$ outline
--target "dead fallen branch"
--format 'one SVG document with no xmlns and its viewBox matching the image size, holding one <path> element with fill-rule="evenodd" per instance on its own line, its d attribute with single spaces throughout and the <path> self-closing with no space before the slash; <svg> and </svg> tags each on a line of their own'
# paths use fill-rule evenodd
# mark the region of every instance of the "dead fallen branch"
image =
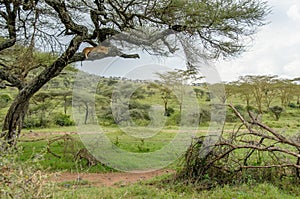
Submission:
<svg viewBox="0 0 300 199">
<path fill-rule="evenodd" d="M 223 132 L 218 141 L 210 146 L 210 152 L 205 155 L 201 155 L 203 150 L 208 150 L 202 148 L 205 137 L 201 137 L 194 140 L 184 157 L 182 170 L 177 174 L 176 179 L 191 183 L 198 183 L 205 182 L 207 188 L 207 183 L 213 186 L 220 184 L 245 182 L 249 179 L 259 181 L 280 179 L 284 176 L 288 176 L 300 180 L 300 147 L 299 136 L 284 136 L 260 121 L 249 111 L 247 119 L 240 114 L 233 105 L 228 105 L 240 120 L 242 124 L 236 129 L 229 133 Z"/>
</svg>

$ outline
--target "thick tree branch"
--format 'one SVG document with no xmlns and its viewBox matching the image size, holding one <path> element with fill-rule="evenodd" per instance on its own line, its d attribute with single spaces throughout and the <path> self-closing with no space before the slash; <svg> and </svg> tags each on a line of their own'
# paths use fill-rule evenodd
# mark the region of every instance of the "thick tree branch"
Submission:
<svg viewBox="0 0 300 199">
<path fill-rule="evenodd" d="M 85 57 L 83 53 L 77 53 L 69 60 L 68 64 L 69 64 L 80 61 L 93 61 L 102 59 L 108 57 L 120 57 L 124 58 L 133 59 L 139 58 L 141 57 L 137 54 L 126 54 L 118 50 L 113 50 L 115 51 L 111 51 L 107 54 L 99 53 L 90 53 L 90 55 L 88 59 L 85 59 Z"/>
<path fill-rule="evenodd" d="M 19 10 L 20 2 L 18 1 L 14 1 L 11 7 L 11 3 L 8 1 L 4 2 L 7 14 L 3 12 L 1 12 L 1 16 L 5 19 L 6 22 L 9 35 L 9 39 L 6 40 L 0 43 L 0 51 L 1 51 L 14 45 L 16 42 L 17 35 L 16 31 L 16 25 L 17 11 Z"/>
<path fill-rule="evenodd" d="M 66 28 L 66 30 L 70 30 L 74 33 L 80 35 L 86 35 L 88 31 L 87 27 L 80 25 L 76 24 L 72 19 L 68 12 L 65 4 L 64 1 L 56 0 L 46 0 L 46 3 L 50 6 L 54 8 L 54 9 L 58 14 L 60 19 L 65 26 Z"/>
<path fill-rule="evenodd" d="M 280 164 L 278 165 L 272 165 L 256 166 L 251 165 L 247 166 L 242 166 L 239 168 L 246 169 L 258 169 L 262 168 L 263 169 L 276 168 L 291 167 L 292 167 L 300 169 L 300 165 L 294 164 Z"/>
<path fill-rule="evenodd" d="M 23 88 L 25 86 L 24 82 L 23 82 L 18 78 L 12 74 L 9 73 L 2 69 L 0 69 L 0 79 L 3 80 L 7 81 L 8 82 L 19 89 L 19 90 Z"/>
<path fill-rule="evenodd" d="M 26 97 L 30 97 L 32 96 L 43 86 L 50 80 L 60 74 L 60 73 L 69 63 L 78 49 L 80 45 L 84 40 L 85 39 L 81 36 L 75 36 L 70 43 L 66 51 L 50 66 L 45 69 L 27 85 L 23 90 L 24 90 L 22 94 L 20 95 L 25 95 Z"/>
<path fill-rule="evenodd" d="M 255 145 L 247 144 L 249 145 L 237 145 L 227 142 L 220 142 L 214 145 L 215 146 L 229 146 L 231 147 L 230 152 L 234 150 L 241 149 L 253 149 L 259 151 L 279 152 L 287 154 L 295 157 L 300 158 L 300 154 L 295 152 L 291 151 L 290 150 L 277 147 L 272 146 L 262 147 Z M 213 162 L 215 162 L 214 160 Z"/>
<path fill-rule="evenodd" d="M 252 120 L 250 123 L 247 122 L 235 108 L 233 105 L 229 104 L 228 106 L 233 110 L 235 114 L 241 121 L 250 133 L 251 134 L 264 138 L 265 138 L 276 141 L 286 144 L 288 144 L 299 148 L 300 146 L 300 144 L 297 143 L 291 140 L 286 138 L 282 135 L 278 133 L 277 132 L 266 125 L 256 120 L 251 113 L 252 112 L 248 112 L 249 115 Z M 254 125 L 253 124 L 258 126 L 271 133 L 274 137 L 266 135 L 256 132 L 251 128 L 250 124 Z"/>
<path fill-rule="evenodd" d="M 16 38 L 11 38 L 13 39 L 9 39 L 5 41 L 0 43 L 0 51 L 1 51 L 8 48 L 12 46 L 16 43 Z"/>
<path fill-rule="evenodd" d="M 125 41 L 134 45 L 141 46 L 151 46 L 156 42 L 159 40 L 163 40 L 166 36 L 170 35 L 175 34 L 174 31 L 167 29 L 160 32 L 157 32 L 151 35 L 141 32 L 137 32 L 121 33 L 112 38 L 112 39 L 123 41 Z"/>
<path fill-rule="evenodd" d="M 279 140 L 280 140 L 280 142 L 288 144 L 293 146 L 298 147 L 300 148 L 300 144 L 297 143 L 293 141 L 288 139 L 282 135 L 278 133 L 277 132 L 266 125 L 258 121 L 254 118 L 250 112 L 249 111 L 250 118 L 251 116 L 252 122 L 250 123 L 257 125 L 262 128 L 269 132 L 273 135 Z"/>
</svg>

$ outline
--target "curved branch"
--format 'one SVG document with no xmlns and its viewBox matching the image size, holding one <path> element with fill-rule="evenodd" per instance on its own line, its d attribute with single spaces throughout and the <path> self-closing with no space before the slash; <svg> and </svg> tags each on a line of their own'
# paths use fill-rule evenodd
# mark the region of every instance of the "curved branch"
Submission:
<svg viewBox="0 0 300 199">
<path fill-rule="evenodd" d="M 16 37 L 14 37 L 14 38 L 6 40 L 6 41 L 0 43 L 0 51 L 1 51 L 8 48 L 12 46 L 16 43 Z"/>
<path fill-rule="evenodd" d="M 23 83 L 20 79 L 13 75 L 7 72 L 2 69 L 0 69 L 0 79 L 3 80 L 7 81 L 8 82 L 19 89 L 20 90 L 25 86 L 24 81 Z"/>
<path fill-rule="evenodd" d="M 84 25 L 79 25 L 74 22 L 71 17 L 67 10 L 66 6 L 64 2 L 65 1 L 53 0 L 46 0 L 45 2 L 50 6 L 54 8 L 54 9 L 58 14 L 61 21 L 65 26 L 67 30 L 70 30 L 76 34 L 81 35 L 86 35 L 88 31 L 87 27 L 83 26 Z"/>
<path fill-rule="evenodd" d="M 74 54 L 74 56 L 69 60 L 68 64 L 69 64 L 81 61 L 90 61 L 99 60 L 108 57 L 117 57 L 117 56 L 128 59 L 133 59 L 140 58 L 139 54 L 126 54 L 120 51 L 116 51 L 112 52 L 107 53 L 109 54 L 97 53 L 91 53 L 91 56 L 87 59 L 85 59 L 85 57 L 83 53 L 78 53 Z"/>
<path fill-rule="evenodd" d="M 81 36 L 76 35 L 71 41 L 66 51 L 56 60 L 50 66 L 45 69 L 28 84 L 22 91 L 24 91 L 19 95 L 25 95 L 23 96 L 29 97 L 33 96 L 36 92 L 50 80 L 60 74 L 61 71 L 67 66 L 70 61 L 74 56 L 80 45 L 84 40 L 85 39 Z"/>
<path fill-rule="evenodd" d="M 249 166 L 242 166 L 239 168 L 246 169 L 255 169 L 259 168 L 263 169 L 266 168 L 264 169 L 273 168 L 279 168 L 288 167 L 292 167 L 300 169 L 300 165 L 294 164 L 280 164 L 278 165 L 273 165 L 257 166 L 251 166 L 253 165 Z"/>
</svg>

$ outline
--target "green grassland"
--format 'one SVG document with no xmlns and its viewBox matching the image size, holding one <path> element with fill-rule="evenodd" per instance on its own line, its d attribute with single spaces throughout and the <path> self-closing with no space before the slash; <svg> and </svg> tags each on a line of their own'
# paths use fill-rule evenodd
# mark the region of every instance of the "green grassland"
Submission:
<svg viewBox="0 0 300 199">
<path fill-rule="evenodd" d="M 125 198 L 150 199 L 154 198 L 161 199 L 173 199 L 177 198 L 192 199 L 190 198 L 199 199 L 205 199 L 209 198 L 214 199 L 230 199 L 234 198 L 241 199 L 251 199 L 255 198 L 268 199 L 290 199 L 299 198 L 299 188 L 296 186 L 291 187 L 294 193 L 280 189 L 274 185 L 268 184 L 247 185 L 243 185 L 218 187 L 214 189 L 206 191 L 198 191 L 193 187 L 186 186 L 180 189 L 173 187 L 161 187 L 153 185 L 149 185 L 146 183 L 142 183 L 121 187 L 108 187 L 82 187 L 74 186 L 73 188 L 65 189 L 60 189 L 54 196 L 54 198 L 67 198 L 65 199 L 78 198 L 82 199 L 86 198 L 97 199 L 101 198 L 106 199 Z"/>
<path fill-rule="evenodd" d="M 101 164 L 89 165 L 86 159 L 75 159 L 76 153 L 84 147 L 79 134 L 75 134 L 84 126 L 77 128 L 71 115 L 71 87 L 65 88 L 66 93 L 61 88 L 57 90 L 57 85 L 61 85 L 64 77 L 56 79 L 41 91 L 41 95 L 33 99 L 30 105 L 30 112 L 25 119 L 25 125 L 18 145 L 21 149 L 17 159 L 21 162 L 32 161 L 37 162 L 45 173 L 62 172 L 66 171 L 75 173 L 84 172 L 94 173 L 117 172 L 112 168 Z M 298 185 L 287 182 L 261 183 L 252 183 L 218 186 L 210 190 L 200 190 L 192 185 L 181 184 L 177 182 L 166 181 L 171 176 L 162 176 L 153 180 L 130 185 L 109 187 L 95 187 L 86 182 L 81 184 L 75 183 L 66 188 L 63 184 L 57 184 L 54 198 L 300 198 L 300 191 Z M 180 127 L 180 103 L 174 96 L 169 98 L 168 105 L 171 114 L 165 117 L 166 121 L 162 129 L 149 138 L 140 138 L 129 135 L 125 131 L 135 134 L 136 128 L 121 129 L 113 120 L 112 115 L 105 107 L 109 107 L 111 90 L 115 80 L 104 79 L 99 83 L 100 91 L 96 95 L 96 110 L 97 122 L 101 127 L 106 137 L 117 147 L 128 152 L 139 153 L 146 153 L 159 150 L 166 146 L 179 133 L 186 133 L 190 130 L 186 126 L 183 131 L 178 131 Z M 132 96 L 130 109 L 133 120 L 142 130 L 146 128 L 150 120 L 148 116 L 149 107 L 156 105 L 163 107 L 162 89 L 148 87 L 147 83 L 142 83 Z M 261 121 L 285 136 L 294 136 L 299 133 L 300 125 L 300 107 L 285 105 L 278 121 L 265 105 L 263 107 L 263 114 L 258 114 Z M 204 86 L 194 86 L 203 92 L 203 96 L 197 97 L 202 116 L 195 136 L 206 135 L 209 130 L 210 122 L 211 103 L 207 94 L 208 88 Z M 240 120 L 228 108 L 224 130 L 224 136 L 240 126 Z M 241 114 L 247 119 L 246 103 L 240 95 L 237 93 L 227 98 L 227 103 L 240 106 Z M 12 99 L 1 105 L 0 116 L 3 119 L 16 92 L 12 89 L 4 89 L 0 96 L 8 95 Z M 180 159 L 167 166 L 168 169 L 176 170 L 180 168 Z M 254 113 L 258 113 L 255 101 L 252 97 L 250 101 Z M 270 106 L 281 106 L 280 99 L 276 98 Z M 290 97 L 290 103 L 297 104 L 297 95 Z M 68 133 L 69 139 L 63 139 L 53 140 L 64 137 L 64 133 Z M 86 123 L 96 123 L 89 116 Z M 87 103 L 88 111 L 93 106 L 82 100 L 82 104 Z M 68 100 L 61 100 L 66 95 Z M 86 111 L 82 109 L 83 116 Z"/>
<path fill-rule="evenodd" d="M 274 184 L 266 183 L 251 183 L 236 185 L 227 185 L 223 187 L 218 186 L 210 190 L 198 190 L 198 188 L 192 185 L 184 185 L 177 182 L 168 181 L 167 184 L 165 180 L 173 177 L 169 175 L 164 175 L 149 181 L 124 186 L 117 185 L 113 187 L 100 187 L 91 185 L 88 181 L 80 182 L 73 181 L 73 183 L 67 182 L 57 184 L 54 198 L 221 198 L 299 198 L 300 194 L 300 190 L 297 184 L 289 184 L 289 182 L 278 182 Z M 74 132 L 74 127 L 66 127 L 62 129 L 58 128 L 43 129 L 35 139 L 39 139 L 42 134 L 48 135 L 46 140 L 31 142 L 21 142 L 19 143 L 23 150 L 20 156 L 20 161 L 26 161 L 29 159 L 38 159 L 39 164 L 48 172 L 61 172 L 68 171 L 76 173 L 85 172 L 97 173 L 108 172 L 114 172 L 116 171 L 101 164 L 96 165 L 91 167 L 87 166 L 85 160 L 74 161 L 73 153 L 70 148 L 75 145 L 75 149 L 83 147 L 78 134 L 70 134 L 74 138 L 73 143 L 69 143 L 69 148 L 65 146 L 68 144 L 61 141 L 56 142 L 51 145 L 51 149 L 54 153 L 63 156 L 58 158 L 46 152 L 47 141 L 63 135 L 59 135 L 52 133 L 65 131 Z M 127 151 L 136 152 L 154 151 L 162 147 L 171 140 L 176 132 L 176 128 L 166 129 L 157 135 L 142 142 L 141 139 L 131 137 L 127 135 L 119 129 L 115 127 L 108 127 L 104 129 L 107 137 L 119 147 Z M 170 169 L 179 169 L 179 162 L 175 161 L 175 162 L 167 167 Z M 231 122 L 225 127 L 228 131 L 236 124 Z M 201 127 L 197 135 L 203 135 L 206 128 Z M 25 135 L 33 133 L 25 130 Z M 72 185 L 67 187 L 64 184 Z M 26 140 L 26 136 L 24 136 L 23 140 Z"/>
</svg>

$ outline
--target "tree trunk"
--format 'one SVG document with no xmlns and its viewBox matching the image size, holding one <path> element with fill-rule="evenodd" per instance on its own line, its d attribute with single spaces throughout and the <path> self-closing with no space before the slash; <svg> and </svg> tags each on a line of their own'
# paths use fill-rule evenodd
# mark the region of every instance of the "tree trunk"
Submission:
<svg viewBox="0 0 300 199">
<path fill-rule="evenodd" d="M 9 147 L 13 147 L 16 143 L 17 139 L 20 134 L 23 125 L 23 121 L 28 108 L 31 97 L 37 92 L 49 81 L 53 78 L 60 74 L 60 73 L 69 63 L 69 61 L 74 55 L 78 49 L 84 38 L 81 36 L 75 36 L 70 43 L 66 51 L 55 61 L 51 65 L 45 69 L 37 76 L 30 82 L 20 89 L 20 91 L 18 95 L 15 99 L 8 111 L 5 119 L 4 124 L 2 129 L 4 133 L 1 134 L 1 138 L 4 138 L 4 142 L 8 144 L 8 148 Z M 7 145 L 6 145 L 4 149 L 7 148 Z"/>
<path fill-rule="evenodd" d="M 168 116 L 168 100 L 166 100 L 168 99 L 164 100 L 164 107 L 165 113 L 164 111 L 164 116 Z"/>
<path fill-rule="evenodd" d="M 67 107 L 68 103 L 67 105 L 68 101 L 67 103 L 67 98 L 65 95 L 63 99 L 64 99 L 64 113 L 66 116 L 67 112 Z"/>
<path fill-rule="evenodd" d="M 85 103 L 85 121 L 84 123 L 86 126 L 88 118 L 89 114 L 89 108 L 87 103 Z"/>
<path fill-rule="evenodd" d="M 25 97 L 27 96 L 22 95 L 22 92 L 20 92 L 11 105 L 6 115 L 2 130 L 5 133 L 0 137 L 3 137 L 6 143 L 5 144 L 9 146 L 14 146 L 20 134 L 21 130 L 23 126 L 24 118 L 28 109 L 30 97 Z"/>
<path fill-rule="evenodd" d="M 296 174 L 297 178 L 300 178 L 300 169 L 296 168 Z M 300 165 L 300 159 L 298 156 L 296 165 Z M 300 150 L 298 147 L 298 152 L 300 155 Z"/>
</svg>

